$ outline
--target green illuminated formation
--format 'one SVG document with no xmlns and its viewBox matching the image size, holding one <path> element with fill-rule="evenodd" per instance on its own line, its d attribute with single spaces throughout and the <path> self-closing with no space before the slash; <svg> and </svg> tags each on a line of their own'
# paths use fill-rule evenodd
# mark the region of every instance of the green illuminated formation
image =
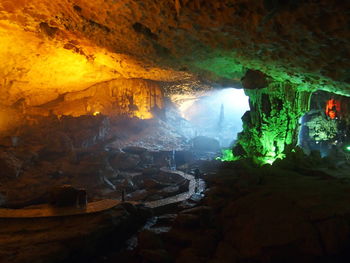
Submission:
<svg viewBox="0 0 350 263">
<path fill-rule="evenodd" d="M 221 157 L 217 157 L 216 160 L 227 161 L 235 161 L 240 159 L 240 157 L 238 156 L 234 156 L 232 150 L 230 149 L 222 149 L 221 152 L 222 157 L 221 155 Z"/>
<path fill-rule="evenodd" d="M 245 152 L 246 157 L 252 157 L 258 163 L 264 164 L 267 163 L 271 164 L 278 158 L 284 158 L 286 148 L 291 150 L 297 143 L 299 127 L 298 120 L 309 108 L 309 99 L 311 94 L 309 92 L 297 91 L 296 87 L 287 84 L 276 82 L 272 82 L 264 89 L 244 90 L 249 97 L 250 106 L 251 110 L 245 113 L 242 118 L 243 122 L 243 131 L 238 135 L 238 140 Z"/>
<path fill-rule="evenodd" d="M 229 79 L 240 79 L 244 75 L 245 69 L 238 61 L 234 59 L 233 53 L 227 53 L 222 52 L 222 53 L 216 52 L 214 57 L 207 57 L 203 59 L 199 59 L 194 62 L 194 66 L 198 69 L 212 72 L 219 77 Z"/>
</svg>

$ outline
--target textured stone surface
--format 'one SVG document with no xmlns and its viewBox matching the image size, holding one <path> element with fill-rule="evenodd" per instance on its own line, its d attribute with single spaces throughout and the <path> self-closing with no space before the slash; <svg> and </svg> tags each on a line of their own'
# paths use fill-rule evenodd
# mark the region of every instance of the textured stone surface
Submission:
<svg viewBox="0 0 350 263">
<path fill-rule="evenodd" d="M 64 262 L 85 261 L 100 253 L 107 247 L 115 246 L 117 247 L 122 245 L 132 232 L 136 231 L 146 218 L 142 213 L 141 209 L 135 208 L 133 212 L 128 211 L 121 206 L 123 205 L 119 205 L 110 209 L 103 210 L 96 213 L 75 215 L 58 217 L 28 218 L 1 218 L 0 224 L 5 231 L 2 231 L 0 235 L 0 261 L 5 262 Z"/>
<path fill-rule="evenodd" d="M 283 158 L 285 152 L 296 146 L 298 137 L 299 128 L 298 119 L 309 110 L 310 93 L 305 91 L 300 91 L 293 85 L 278 83 L 270 83 L 266 88 L 260 89 L 246 90 L 246 94 L 249 95 L 250 111 L 247 111 L 242 118 L 243 122 L 243 131 L 238 136 L 239 144 L 244 148 L 243 155 L 255 158 L 260 162 L 265 163 L 271 163 L 277 158 Z M 233 152 L 239 152 L 237 146 Z"/>
<path fill-rule="evenodd" d="M 245 68 L 258 69 L 277 80 L 284 81 L 288 80 L 304 89 L 314 89 L 318 88 L 346 92 L 349 87 L 348 69 L 349 65 L 349 17 L 346 12 L 349 8 L 349 2 L 332 0 L 312 1 L 277 1 L 229 0 L 221 1 L 181 0 L 142 1 L 138 0 L 108 1 L 69 0 L 5 1 L 0 2 L 0 57 L 2 61 L 0 73 L 2 79 L 0 95 L 3 103 L 11 104 L 24 97 L 29 105 L 38 105 L 56 99 L 60 94 L 81 90 L 100 82 L 118 78 L 139 78 L 163 81 L 172 81 L 190 77 L 189 71 L 211 80 L 227 83 L 238 80 L 243 76 Z"/>
</svg>

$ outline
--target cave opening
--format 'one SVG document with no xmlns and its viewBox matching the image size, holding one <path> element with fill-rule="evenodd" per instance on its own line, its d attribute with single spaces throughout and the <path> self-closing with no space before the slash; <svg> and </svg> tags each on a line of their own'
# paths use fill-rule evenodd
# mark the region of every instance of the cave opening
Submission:
<svg viewBox="0 0 350 263">
<path fill-rule="evenodd" d="M 213 138 L 217 140 L 221 147 L 225 147 L 227 148 L 233 145 L 234 140 L 237 138 L 237 134 L 242 130 L 242 121 L 241 119 L 244 113 L 249 110 L 248 96 L 246 96 L 243 89 L 227 88 L 218 90 L 217 89 L 183 100 L 177 104 L 181 115 L 193 128 L 195 136 L 204 136 Z"/>
</svg>

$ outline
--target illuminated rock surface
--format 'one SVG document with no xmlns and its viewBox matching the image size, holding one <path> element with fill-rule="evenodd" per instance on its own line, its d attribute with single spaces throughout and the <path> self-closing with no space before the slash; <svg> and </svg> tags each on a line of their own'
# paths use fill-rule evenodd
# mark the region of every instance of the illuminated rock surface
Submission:
<svg viewBox="0 0 350 263">
<path fill-rule="evenodd" d="M 225 149 L 223 159 L 236 160 L 237 156 L 250 157 L 259 163 L 269 163 L 286 155 L 297 142 L 298 120 L 309 108 L 310 94 L 318 89 L 350 96 L 350 64 L 349 1 L 325 0 L 316 1 L 306 0 L 227 0 L 217 1 L 195 0 L 15 0 L 0 0 L 0 205 L 16 208 L 45 202 L 48 186 L 67 184 L 86 188 L 90 201 L 106 198 L 120 198 L 122 190 L 145 201 L 149 196 L 154 200 L 182 191 L 187 182 L 167 185 L 156 181 L 161 167 L 173 165 L 174 150 L 187 151 L 190 145 L 188 138 L 178 131 L 182 124 L 192 135 L 196 133 L 186 122 L 181 107 L 197 96 L 215 87 L 243 87 L 250 98 L 250 112 L 243 115 L 244 129 L 232 154 Z M 327 257 L 342 253 L 348 243 L 349 219 L 348 154 L 341 152 L 343 159 L 339 162 L 335 153 L 331 164 L 317 156 L 296 158 L 291 153 L 271 167 L 258 167 L 244 160 L 228 164 L 219 172 L 224 178 L 213 181 L 203 209 L 181 213 L 174 222 L 176 229 L 165 236 L 170 245 L 162 247 L 141 247 L 136 258 L 166 262 L 172 254 L 181 262 L 240 262 L 285 262 L 281 258 L 300 263 Z M 48 263 L 64 250 L 60 246 L 65 240 L 65 228 L 58 232 L 59 247 L 51 246 L 44 231 L 35 232 L 34 237 L 42 238 L 44 251 L 31 246 L 31 236 L 26 236 L 23 252 L 16 242 L 23 237 L 5 233 L 0 242 L 9 242 L 16 253 L 3 251 L 8 258 L 15 257 L 23 262 L 28 251 L 34 261 L 48 251 Z M 130 152 L 129 146 L 147 149 L 142 152 Z M 327 173 L 311 168 L 325 164 Z M 203 167 L 218 164 L 200 160 Z M 75 220 L 67 226 L 72 229 L 80 220 Z M 101 221 L 92 219 L 92 229 Z M 167 102 L 174 108 L 165 112 Z M 350 119 L 346 116 L 345 124 L 349 126 Z M 189 169 L 188 161 L 182 169 Z M 27 221 L 24 226 L 31 228 Z"/>
<path fill-rule="evenodd" d="M 247 89 L 246 92 L 250 99 L 251 110 L 246 112 L 243 117 L 243 132 L 238 135 L 239 144 L 244 148 L 246 156 L 256 158 L 259 162 L 272 164 L 275 159 L 284 157 L 284 152 L 290 150 L 296 146 L 299 132 L 299 120 L 309 109 L 310 97 L 311 93 L 304 91 L 298 91 L 296 87 L 279 83 L 270 83 L 266 88 L 251 90 Z"/>
<path fill-rule="evenodd" d="M 349 8 L 347 1 L 323 0 L 319 3 L 306 1 L 280 3 L 279 1 L 202 1 L 198 0 L 192 1 L 135 1 L 131 0 L 115 1 L 58 0 L 53 2 L 48 0 L 34 1 L 9 1 L 3 0 L 0 4 L 0 28 L 1 86 L 2 103 L 9 105 L 24 97 L 29 105 L 39 105 L 57 98 L 60 94 L 85 89 L 94 84 L 118 78 L 140 78 L 161 81 L 172 81 L 190 77 L 184 70 L 196 73 L 210 80 L 228 82 L 239 80 L 243 75 L 246 68 L 258 69 L 280 81 L 289 81 L 306 89 L 322 88 L 346 93 L 348 88 L 349 47 L 348 17 L 343 11 Z"/>
<path fill-rule="evenodd" d="M 344 10 L 349 10 L 349 2 L 343 1 L 323 0 L 319 2 L 303 1 L 296 2 L 231 0 L 221 1 L 169 1 L 135 1 L 131 0 L 115 1 L 60 0 L 56 1 L 4 1 L 0 2 L 0 57 L 2 62 L 0 67 L 1 129 L 6 130 L 22 122 L 23 115 L 46 115 L 50 114 L 77 116 L 102 112 L 109 115 L 118 114 L 147 118 L 154 116 L 154 111 L 162 108 L 162 95 L 157 86 L 166 86 L 171 83 L 201 80 L 224 84 L 238 83 L 248 69 L 259 70 L 274 81 L 281 82 L 297 91 L 322 89 L 349 95 L 349 33 L 347 29 L 349 18 Z M 16 107 L 15 111 L 6 107 L 11 105 Z M 13 116 L 9 122 L 7 115 Z M 261 84 L 252 82 L 256 87 Z"/>
</svg>

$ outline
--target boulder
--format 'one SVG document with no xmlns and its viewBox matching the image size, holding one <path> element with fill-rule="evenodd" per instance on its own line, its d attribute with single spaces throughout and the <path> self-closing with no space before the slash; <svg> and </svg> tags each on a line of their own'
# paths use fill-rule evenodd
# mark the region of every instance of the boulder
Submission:
<svg viewBox="0 0 350 263">
<path fill-rule="evenodd" d="M 107 138 L 108 132 L 110 127 L 110 123 L 108 117 L 102 115 L 94 116 L 86 115 L 78 117 L 65 116 L 61 118 L 60 124 L 62 128 L 61 129 L 68 134 L 71 138 L 75 147 L 80 148 L 86 148 L 91 146 L 95 144 L 99 141 L 101 141 Z"/>
<path fill-rule="evenodd" d="M 128 200 L 137 201 L 145 199 L 150 193 L 147 190 L 143 189 L 142 190 L 138 190 L 131 193 L 127 194 L 126 199 Z"/>
<path fill-rule="evenodd" d="M 153 179 L 144 179 L 143 182 L 142 187 L 148 189 L 153 189 L 160 185 L 160 183 Z"/>
<path fill-rule="evenodd" d="M 136 168 L 140 162 L 140 157 L 137 155 L 125 153 L 117 153 L 115 156 L 110 159 L 110 163 L 113 169 L 116 170 L 130 170 Z"/>
<path fill-rule="evenodd" d="M 148 151 L 147 150 L 147 149 L 142 147 L 132 146 L 127 146 L 129 147 L 122 148 L 122 150 L 123 152 L 133 154 L 140 155 Z"/>
<path fill-rule="evenodd" d="M 0 165 L 1 175 L 2 175 L 0 179 L 2 181 L 12 179 L 14 179 L 19 176 L 22 166 L 22 161 L 18 159 L 15 155 L 9 152 L 0 152 Z"/>
<path fill-rule="evenodd" d="M 248 70 L 245 75 L 242 79 L 242 83 L 244 88 L 247 89 L 261 89 L 266 87 L 268 83 L 267 78 L 267 76 L 263 73 L 257 70 Z"/>
<path fill-rule="evenodd" d="M 46 136 L 45 140 L 45 144 L 41 150 L 39 152 L 39 159 L 44 160 L 54 160 L 59 158 L 63 158 L 69 156 L 70 158 L 72 151 L 73 153 L 73 145 L 72 141 L 69 136 L 65 133 L 60 131 L 55 131 L 57 132 L 52 132 Z"/>
<path fill-rule="evenodd" d="M 204 136 L 197 136 L 199 137 L 195 137 L 192 141 L 193 145 L 193 149 L 194 151 L 209 152 L 216 152 L 220 150 L 220 145 L 219 141 L 213 138 L 208 137 Z"/>
<path fill-rule="evenodd" d="M 144 153 L 140 154 L 141 162 L 144 166 L 145 165 L 149 166 L 154 164 L 154 158 L 152 153 L 147 151 L 148 152 L 142 152 Z"/>
<path fill-rule="evenodd" d="M 146 168 L 142 170 L 143 175 L 149 175 L 158 174 L 160 170 L 159 168 Z"/>
</svg>

